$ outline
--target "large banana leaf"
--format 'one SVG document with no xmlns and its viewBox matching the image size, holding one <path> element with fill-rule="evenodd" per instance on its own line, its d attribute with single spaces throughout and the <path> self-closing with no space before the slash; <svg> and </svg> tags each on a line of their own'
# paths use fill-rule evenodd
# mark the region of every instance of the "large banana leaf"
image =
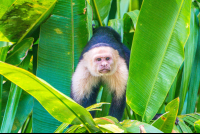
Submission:
<svg viewBox="0 0 200 134">
<path fill-rule="evenodd" d="M 0 19 L 2 16 L 6 11 L 13 3 L 15 0 L 1 0 L 0 5 Z"/>
<path fill-rule="evenodd" d="M 19 42 L 29 33 L 39 26 L 41 23 L 43 21 L 48 17 L 52 10 L 56 2 L 56 0 L 47 0 L 49 1 L 43 0 L 32 1 L 28 0 L 15 0 L 15 1 L 12 5 L 10 4 L 14 1 L 13 0 L 8 2 L 6 7 L 11 6 L 5 11 L 1 11 L 6 13 L 0 18 L 0 41 L 13 42 Z"/>
<path fill-rule="evenodd" d="M 175 78 L 184 58 L 184 46 L 186 42 L 189 35 L 190 17 L 191 0 L 169 0 L 165 1 L 149 0 L 144 0 L 139 16 L 132 45 L 130 61 L 129 76 L 127 88 L 127 102 L 131 109 L 141 116 L 144 122 L 149 122 L 154 116 L 159 109 L 163 102 L 169 90 L 172 83 Z"/>
<path fill-rule="evenodd" d="M 38 53 L 38 61 L 37 76 L 43 79 L 49 83 L 54 87 L 64 94 L 69 96 L 70 92 L 71 78 L 72 74 L 74 71 L 79 59 L 81 53 L 88 40 L 87 19 L 87 15 L 84 11 L 85 5 L 86 7 L 85 1 L 75 0 L 70 1 L 66 0 L 58 0 L 53 11 L 53 13 L 49 19 L 41 26 Z M 61 123 L 56 120 L 40 105 L 38 101 L 34 101 L 33 116 L 33 132 L 54 132 Z"/>
<path fill-rule="evenodd" d="M 76 121 L 80 121 L 77 123 L 82 123 L 89 132 L 93 132 L 99 129 L 95 128 L 95 124 L 89 112 L 70 98 L 60 92 L 54 88 L 49 84 L 43 80 L 27 71 L 17 67 L 8 64 L 0 61 L 0 74 L 2 75 L 17 85 L 37 99 L 50 114 L 55 118 L 61 122 L 63 122 L 71 124 L 72 122 L 76 117 Z M 7 119 L 11 118 L 8 116 L 6 116 Z M 7 127 L 6 125 L 3 127 Z M 26 81 L 23 80 L 25 79 Z"/>
</svg>

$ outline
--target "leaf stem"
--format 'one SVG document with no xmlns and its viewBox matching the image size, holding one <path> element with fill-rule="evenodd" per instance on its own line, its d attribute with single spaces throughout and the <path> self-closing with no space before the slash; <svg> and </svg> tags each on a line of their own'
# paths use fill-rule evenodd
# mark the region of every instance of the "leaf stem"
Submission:
<svg viewBox="0 0 200 134">
<path fill-rule="evenodd" d="M 121 18 L 120 13 L 120 0 L 117 0 L 117 14 L 119 20 Z"/>
<path fill-rule="evenodd" d="M 99 20 L 100 26 L 103 26 L 102 20 L 101 19 L 100 14 L 97 7 L 96 2 L 97 1 L 93 0 L 94 5 L 96 10 L 97 15 Z"/>
</svg>

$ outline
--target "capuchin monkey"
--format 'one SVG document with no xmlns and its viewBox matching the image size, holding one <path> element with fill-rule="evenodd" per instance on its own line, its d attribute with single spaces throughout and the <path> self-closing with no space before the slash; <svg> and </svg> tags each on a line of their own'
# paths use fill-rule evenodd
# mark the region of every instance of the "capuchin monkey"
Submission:
<svg viewBox="0 0 200 134">
<path fill-rule="evenodd" d="M 107 84 L 108 88 L 112 94 L 112 101 L 109 112 L 109 115 L 115 117 L 120 121 L 121 120 L 126 103 L 126 88 L 128 76 L 128 69 L 129 65 L 130 51 L 121 41 L 120 35 L 114 30 L 110 27 L 100 27 L 95 30 L 93 36 L 84 49 L 80 57 L 79 62 L 75 71 L 72 78 L 71 88 L 71 92 L 70 97 L 85 108 L 96 103 L 96 100 L 101 84 Z M 95 114 L 91 112 L 93 116 Z"/>
</svg>

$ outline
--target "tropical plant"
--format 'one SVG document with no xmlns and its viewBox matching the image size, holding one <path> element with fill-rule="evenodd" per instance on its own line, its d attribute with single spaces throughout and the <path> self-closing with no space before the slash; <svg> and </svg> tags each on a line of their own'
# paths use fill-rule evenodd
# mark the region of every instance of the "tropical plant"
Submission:
<svg viewBox="0 0 200 134">
<path fill-rule="evenodd" d="M 83 1 L 77 0 L 51 0 L 47 1 L 43 0 L 34 1 L 24 0 L 3 0 L 0 3 L 0 100 L 0 108 L 1 112 L 0 119 L 1 132 L 69 132 L 143 132 L 200 132 L 200 101 L 198 92 L 200 79 L 200 52 L 199 15 L 200 1 L 182 0 L 170 0 L 166 1 L 148 0 L 104 0 L 106 1 L 88 0 Z M 92 36 L 92 29 L 101 26 L 111 26 L 121 35 L 123 43 L 131 50 L 130 64 L 129 69 L 129 77 L 127 85 L 127 104 L 123 116 L 123 120 L 119 122 L 115 117 L 108 116 L 109 104 L 111 97 L 106 87 L 101 87 L 97 100 L 98 103 L 87 108 L 83 108 L 69 97 L 70 89 L 71 77 L 77 65 L 80 54 L 87 42 Z M 92 111 L 96 110 L 95 118 L 93 118 L 88 111 Z M 158 119 L 152 120 L 157 113 L 162 114 Z"/>
</svg>

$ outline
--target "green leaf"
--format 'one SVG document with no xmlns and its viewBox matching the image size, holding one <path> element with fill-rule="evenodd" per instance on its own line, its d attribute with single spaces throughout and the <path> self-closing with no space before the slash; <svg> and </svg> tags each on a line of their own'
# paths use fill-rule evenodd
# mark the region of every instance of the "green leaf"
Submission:
<svg viewBox="0 0 200 134">
<path fill-rule="evenodd" d="M 101 26 L 103 26 L 103 20 L 108 16 L 110 9 L 112 0 L 104 0 L 103 2 L 98 0 L 91 0 L 91 4 L 93 11 L 93 20 L 98 20 Z"/>
<path fill-rule="evenodd" d="M 10 132 L 14 133 L 17 133 L 21 128 L 23 124 L 31 112 L 33 107 L 33 97 L 24 91 L 22 91 L 18 106 L 17 111 L 15 117 L 14 124 L 13 122 L 12 131 Z M 27 70 L 28 70 L 29 65 L 32 54 L 30 53 L 28 53 L 28 54 L 24 60 L 20 65 L 20 67 L 22 67 Z"/>
<path fill-rule="evenodd" d="M 54 133 L 62 133 L 63 132 L 65 128 L 69 126 L 70 125 L 66 123 L 62 123 L 55 131 Z"/>
<path fill-rule="evenodd" d="M 17 133 L 20 129 L 27 118 L 31 112 L 33 107 L 33 97 L 24 91 L 22 91 L 21 97 L 19 102 L 17 111 L 13 125 L 12 130 L 11 132 L 13 133 Z"/>
<path fill-rule="evenodd" d="M 87 0 L 87 25 L 88 29 L 87 27 L 88 31 L 88 37 L 89 35 L 88 40 L 90 40 L 90 38 L 91 38 L 93 34 L 92 21 L 92 14 L 93 16 L 92 8 L 90 4 L 90 0 Z"/>
<path fill-rule="evenodd" d="M 198 31 L 199 29 L 197 21 L 196 23 L 196 18 L 195 9 L 192 5 L 191 12 L 190 29 L 190 35 L 187 42 L 185 46 L 185 57 L 183 71 L 183 75 L 181 85 L 179 97 L 180 97 L 179 114 L 181 114 L 185 100 L 186 94 L 188 90 L 189 85 L 190 77 L 192 71 L 192 67 L 194 60 L 196 52 L 197 45 L 198 39 Z M 187 109 L 187 113 L 191 113 L 192 109 Z M 196 98 L 193 96 L 188 96 L 189 98 L 188 97 L 189 101 L 191 98 L 189 97 Z M 195 104 L 195 101 L 191 102 L 193 103 L 194 102 Z M 186 108 L 188 108 L 191 106 L 189 105 L 190 106 Z M 194 90 L 192 89 L 191 89 L 189 90 Z"/>
<path fill-rule="evenodd" d="M 76 0 L 70 1 L 63 0 L 59 0 L 56 4 L 52 14 L 48 20 L 42 25 L 41 24 L 38 52 L 37 76 L 43 79 L 65 95 L 69 96 L 70 94 L 71 77 L 79 61 L 79 58 L 84 47 L 88 41 L 88 31 L 86 21 L 87 23 L 87 14 L 83 12 L 86 6 L 85 1 Z M 61 123 L 56 120 L 47 112 L 44 109 L 37 101 L 34 101 L 33 116 L 33 132 L 46 132 L 53 133 Z"/>
<path fill-rule="evenodd" d="M 0 74 L 2 75 L 17 85 L 37 99 L 51 115 L 61 122 L 69 123 L 70 124 L 76 117 L 78 118 L 80 122 L 82 122 L 89 132 L 97 130 L 95 128 L 95 124 L 89 112 L 86 110 L 81 106 L 75 102 L 70 98 L 66 96 L 54 88 L 46 82 L 43 80 L 35 76 L 27 71 L 17 67 L 1 62 L 0 63 Z M 25 79 L 26 81 L 23 80 Z"/>
<path fill-rule="evenodd" d="M 142 116 L 142 120 L 145 122 L 149 122 L 155 115 L 159 109 L 165 99 L 168 92 L 174 80 L 183 61 L 184 57 L 184 46 L 186 42 L 189 35 L 190 17 L 190 10 L 191 2 L 188 0 L 180 0 L 172 1 L 174 0 L 165 1 L 149 0 L 145 0 L 142 5 L 137 24 L 134 36 L 131 52 L 129 74 L 126 97 L 127 95 L 127 104 L 131 107 L 133 111 Z"/>
<path fill-rule="evenodd" d="M 108 89 L 109 88 L 105 86 L 105 88 L 104 86 L 102 90 L 104 91 L 102 91 L 101 100 L 100 102 L 104 102 L 111 103 L 112 97 L 111 99 L 111 95 Z M 96 111 L 96 113 L 95 117 L 103 117 L 108 115 L 109 111 L 110 105 L 103 105 L 102 107 L 102 111 Z"/>
<path fill-rule="evenodd" d="M 98 124 L 104 125 L 107 124 L 116 124 L 116 126 L 119 122 L 115 117 L 109 116 L 104 116 L 106 117 L 94 118 L 95 123 Z"/>
<path fill-rule="evenodd" d="M 172 133 L 181 133 L 181 132 L 175 124 L 172 131 Z"/>
<path fill-rule="evenodd" d="M 192 130 L 186 125 L 182 119 L 179 119 L 179 123 L 178 123 L 182 131 L 182 133 L 192 133 Z"/>
<path fill-rule="evenodd" d="M 143 0 L 130 0 L 129 9 L 129 11 L 133 11 L 137 9 L 140 9 L 141 5 L 141 4 Z"/>
<path fill-rule="evenodd" d="M 99 123 L 98 127 L 99 125 L 100 131 L 101 129 L 103 133 L 108 133 L 106 132 L 111 133 L 109 132 L 116 133 L 124 133 L 124 130 L 119 128 L 119 127 L 114 124 L 110 124 L 100 125 Z"/>
<path fill-rule="evenodd" d="M 2 108 L 2 103 L 3 99 L 2 101 L 3 87 L 3 77 L 4 76 L 0 75 L 0 125 L 2 122 L 2 118 L 1 114 Z M 5 61 L 9 47 L 7 46 L 5 47 L 0 47 L 0 61 Z"/>
<path fill-rule="evenodd" d="M 0 47 L 0 61 L 5 61 L 9 47 L 10 46 L 6 46 L 4 47 Z"/>
<path fill-rule="evenodd" d="M 136 120 L 125 120 L 121 123 L 120 124 L 124 127 L 125 127 L 128 133 L 140 133 L 140 128 L 138 128 L 142 125 L 143 125 L 147 133 L 161 133 L 163 132 L 153 126 L 146 123 L 140 122 Z"/>
<path fill-rule="evenodd" d="M 12 5 L 14 1 L 17 1 L 15 0 L 1 0 L 0 5 L 0 18 L 1 18 L 8 8 Z"/>
<path fill-rule="evenodd" d="M 111 27 L 116 31 L 122 36 L 122 32 L 123 20 L 121 19 L 111 19 L 113 20 L 109 20 L 108 25 L 109 26 Z"/>
<path fill-rule="evenodd" d="M 75 131 L 79 128 L 84 126 L 76 125 L 74 125 L 70 127 L 70 129 L 69 127 L 65 133 L 75 133 Z"/>
<path fill-rule="evenodd" d="M 18 106 L 20 97 L 22 92 L 22 89 L 18 87 L 18 86 L 13 83 L 11 83 L 10 90 L 7 103 L 6 106 L 3 119 L 0 132 L 5 133 L 10 133 L 12 129 L 14 121 Z M 30 55 L 26 57 L 24 61 L 20 66 L 25 69 L 28 69 L 28 67 L 30 60 L 31 56 Z"/>
<path fill-rule="evenodd" d="M 194 126 L 196 121 L 200 120 L 200 114 L 198 113 L 194 113 L 196 114 L 192 114 L 180 115 L 178 116 L 179 120 L 183 120 L 185 123 L 185 125 L 186 123 L 188 127 L 194 132 L 195 131 L 194 128 L 195 130 Z"/>
<path fill-rule="evenodd" d="M 139 10 L 135 10 L 124 14 L 123 19 L 124 24 L 123 31 L 124 31 L 123 42 L 130 50 L 131 48 L 132 42 L 134 33 L 136 28 L 137 21 L 139 13 Z"/>
<path fill-rule="evenodd" d="M 195 122 L 194 125 L 195 129 L 197 133 L 200 133 L 200 120 L 199 120 Z"/>
<path fill-rule="evenodd" d="M 179 105 L 179 98 L 178 98 L 176 99 L 175 99 L 168 104 L 165 109 L 166 113 L 161 116 L 155 121 L 152 124 L 152 125 L 165 133 L 171 133 L 173 129 L 173 127 L 175 123 L 178 111 Z"/>
<path fill-rule="evenodd" d="M 30 37 L 32 38 L 28 38 L 23 40 L 19 43 L 14 46 L 9 52 L 8 54 L 5 62 L 13 65 L 18 66 L 24 59 L 27 55 L 28 51 L 32 45 L 34 40 L 34 38 Z"/>
<path fill-rule="evenodd" d="M 76 132 L 74 133 L 86 133 L 86 131 L 87 131 L 85 127 L 82 126 L 84 125 L 80 125 L 78 129 L 74 131 Z"/>
<path fill-rule="evenodd" d="M 21 132 L 24 133 L 32 133 L 32 115 L 31 113 L 30 117 L 27 118 L 26 123 L 23 127 Z"/>
<path fill-rule="evenodd" d="M 94 122 L 97 124 L 105 125 L 106 124 L 114 124 L 116 123 L 112 120 L 106 117 L 103 117 L 99 118 L 94 118 Z"/>
<path fill-rule="evenodd" d="M 120 8 L 120 13 L 121 19 L 124 15 L 128 10 L 130 0 L 120 0 L 120 6 L 119 4 Z M 117 16 L 117 15 L 116 14 L 116 16 Z"/>
<path fill-rule="evenodd" d="M 1 128 L 0 132 L 3 133 L 10 133 L 12 128 L 15 116 L 17 109 L 17 108 L 19 101 L 20 95 L 21 97 L 21 92 L 22 90 L 16 85 L 12 83 L 11 86 L 9 95 L 7 103 L 6 108 L 3 119 Z"/>
<path fill-rule="evenodd" d="M 124 133 L 128 132 L 126 130 L 126 128 L 122 127 L 118 120 L 114 117 L 110 116 L 106 116 L 106 117 L 95 118 L 94 120 L 97 125 L 100 126 L 100 127 L 101 131 L 106 132 L 113 132 L 113 128 L 114 127 L 114 128 L 117 127 L 117 129 L 122 129 L 119 131 L 123 131 Z M 111 124 L 116 125 L 114 126 L 111 125 L 110 127 L 106 128 L 104 127 L 105 126 L 109 124 Z M 101 125 L 103 125 L 103 127 L 101 127 Z"/>
<path fill-rule="evenodd" d="M 2 46 L 3 47 L 8 47 L 13 45 L 14 44 L 10 42 L 6 42 L 0 41 L 0 50 Z"/>
<path fill-rule="evenodd" d="M 196 45 L 195 43 L 197 42 L 197 44 L 196 52 L 192 67 L 191 71 L 189 87 L 188 97 L 187 104 L 187 109 L 186 113 L 194 113 L 195 109 L 196 101 L 197 103 L 198 92 L 200 76 L 199 73 L 200 75 L 200 59 L 199 61 L 200 57 L 200 43 L 199 39 L 200 39 L 199 27 L 194 27 L 193 31 L 191 31 L 196 33 L 194 34 L 198 34 L 198 38 L 194 41 L 196 41 L 194 44 Z M 193 18 L 196 18 L 195 21 L 197 20 L 197 16 L 196 16 L 199 12 L 199 10 L 197 10 L 196 13 L 195 17 Z M 196 24 L 194 21 L 195 25 L 199 26 L 198 25 L 196 21 Z M 195 32 L 197 31 L 198 33 Z M 196 28 L 198 29 L 195 29 Z M 192 47 L 192 44 L 191 45 Z"/>
<path fill-rule="evenodd" d="M 57 0 L 51 0 L 47 1 L 43 0 L 32 1 L 28 0 L 16 0 L 15 3 L 10 6 L 6 12 L 0 19 L 0 41 L 13 42 L 20 42 L 27 34 L 31 32 L 38 27 L 41 23 L 43 21 L 48 17 L 52 10 Z"/>
<path fill-rule="evenodd" d="M 101 111 L 103 109 L 97 109 L 101 107 L 102 107 L 103 104 L 109 104 L 111 103 L 102 102 L 100 103 L 98 103 L 90 106 L 86 108 L 87 111 L 91 111 L 100 110 Z"/>
</svg>

